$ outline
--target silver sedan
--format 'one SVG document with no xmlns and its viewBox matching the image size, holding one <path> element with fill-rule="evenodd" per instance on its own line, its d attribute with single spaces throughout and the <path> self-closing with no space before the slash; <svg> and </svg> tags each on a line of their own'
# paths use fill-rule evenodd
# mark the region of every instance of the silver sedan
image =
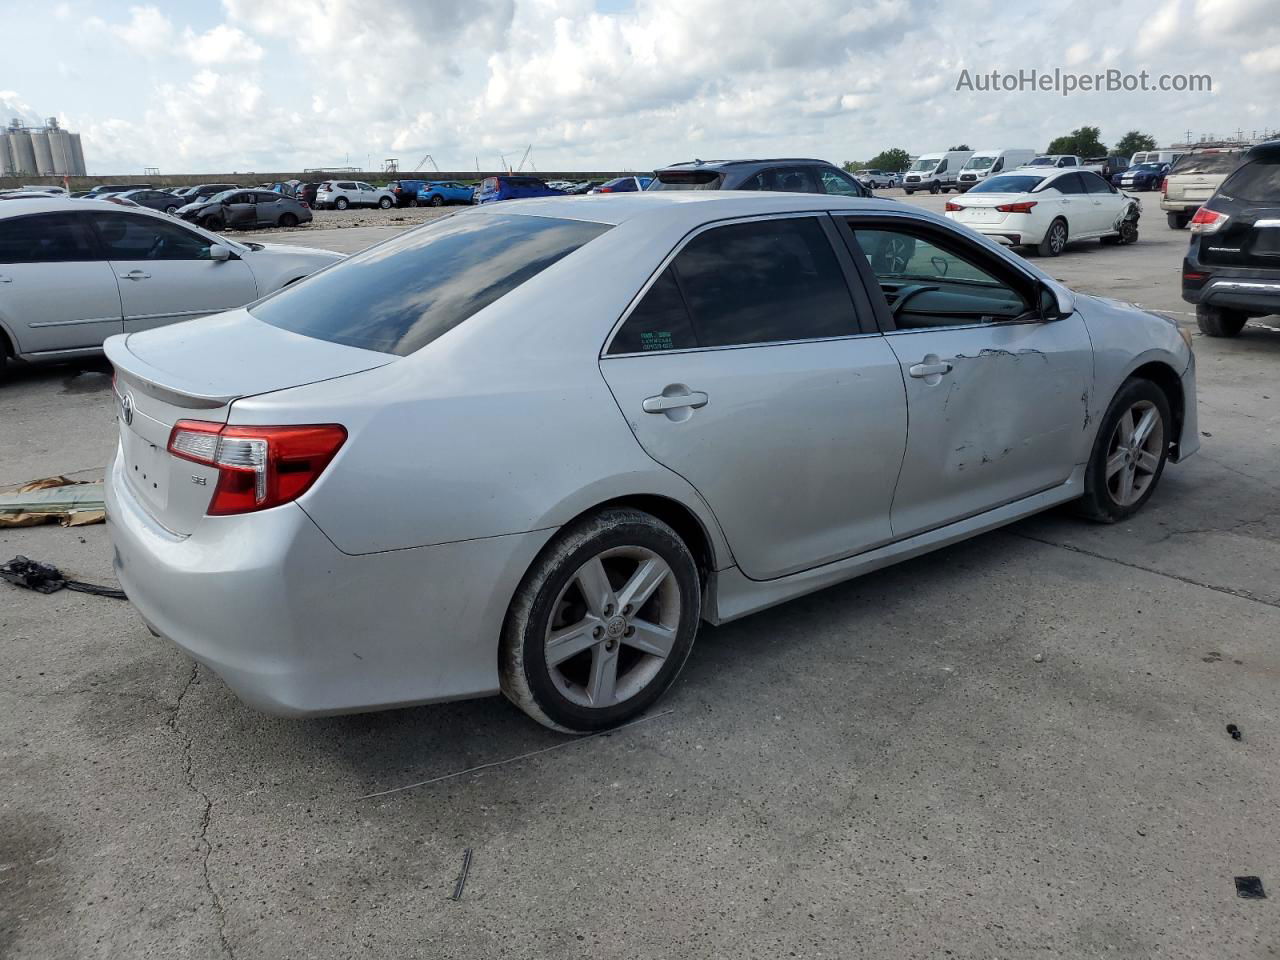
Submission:
<svg viewBox="0 0 1280 960">
<path fill-rule="evenodd" d="M 108 515 L 119 579 L 146 623 L 218 673 L 246 702 L 295 716 L 365 710 L 503 692 L 539 722 L 568 732 L 604 729 L 643 712 L 671 684 L 690 652 L 700 622 L 721 623 L 1070 501 L 1093 521 L 1122 521 L 1152 497 L 1164 468 L 1197 450 L 1194 363 L 1188 340 L 1171 321 L 1116 302 L 1072 293 L 1018 257 L 946 220 L 896 203 L 826 195 L 646 192 L 617 197 L 559 197 L 490 205 L 434 222 L 363 252 L 243 311 L 107 341 L 118 376 L 120 443 L 108 480 Z"/>
</svg>

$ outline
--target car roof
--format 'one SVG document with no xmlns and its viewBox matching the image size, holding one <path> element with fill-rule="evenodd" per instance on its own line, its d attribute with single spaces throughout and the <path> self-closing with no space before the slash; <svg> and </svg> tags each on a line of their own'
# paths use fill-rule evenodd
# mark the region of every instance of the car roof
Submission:
<svg viewBox="0 0 1280 960">
<path fill-rule="evenodd" d="M 133 215 L 154 217 L 170 223 L 174 222 L 173 218 L 159 212 L 140 206 L 131 207 L 113 203 L 109 201 L 90 198 L 55 198 L 26 198 L 10 200 L 0 205 L 0 219 L 8 217 L 50 212 L 85 211 L 100 211 L 123 212 Z"/>
<path fill-rule="evenodd" d="M 1256 145 L 1249 149 L 1245 157 L 1246 161 L 1252 161 L 1260 159 L 1274 160 L 1280 157 L 1280 140 L 1274 140 Z"/>
<path fill-rule="evenodd" d="M 691 227 L 714 220 L 756 215 L 834 211 L 863 212 L 901 212 L 907 208 L 913 213 L 925 213 L 917 207 L 906 208 L 894 200 L 837 196 L 832 194 L 814 194 L 759 191 L 704 191 L 694 190 L 650 191 L 620 194 L 572 195 L 532 198 L 478 206 L 459 215 L 497 215 L 505 213 L 582 220 L 613 225 L 649 219 L 670 218 L 687 221 Z"/>
<path fill-rule="evenodd" d="M 706 161 L 698 160 L 674 163 L 657 168 L 659 172 L 665 170 L 696 169 L 716 169 L 742 165 L 792 163 L 819 164 L 825 166 L 833 166 L 829 161 L 811 158 L 784 157 L 777 158 L 718 160 Z"/>
</svg>

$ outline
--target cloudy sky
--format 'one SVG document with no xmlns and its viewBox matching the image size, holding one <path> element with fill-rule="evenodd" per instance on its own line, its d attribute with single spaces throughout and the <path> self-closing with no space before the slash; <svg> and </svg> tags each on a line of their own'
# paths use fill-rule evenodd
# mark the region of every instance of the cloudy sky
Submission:
<svg viewBox="0 0 1280 960">
<path fill-rule="evenodd" d="M 280 171 L 339 164 L 378 168 L 390 156 L 410 170 L 428 153 L 445 170 L 495 169 L 504 153 L 514 163 L 530 143 L 536 169 L 641 169 L 684 159 L 792 154 L 861 161 L 892 145 L 917 153 L 958 144 L 1036 148 L 1082 124 L 1097 124 L 1109 144 L 1134 127 L 1171 143 L 1190 130 L 1222 136 L 1280 123 L 1280 25 L 1275 0 L 1047 0 L 1031 3 L 1009 0 L 401 0 L 221 0 L 156 2 L 0 0 L 0 21 L 7 36 L 0 61 L 0 112 L 32 121 L 51 115 L 82 135 L 89 173 Z M 1066 70 L 1212 74 L 1212 93 L 973 93 L 955 91 L 960 71 Z"/>
</svg>

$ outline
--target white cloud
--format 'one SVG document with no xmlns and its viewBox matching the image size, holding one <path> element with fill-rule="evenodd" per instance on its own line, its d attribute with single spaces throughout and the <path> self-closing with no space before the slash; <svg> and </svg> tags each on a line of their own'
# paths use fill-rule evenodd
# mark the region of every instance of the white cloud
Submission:
<svg viewBox="0 0 1280 960">
<path fill-rule="evenodd" d="M 185 55 L 196 64 L 207 65 L 256 62 L 263 58 L 264 50 L 258 43 L 240 29 L 222 23 L 202 34 L 197 34 L 190 28 L 184 30 L 182 48 Z"/>
<path fill-rule="evenodd" d="M 171 46 L 174 30 L 170 19 L 155 6 L 136 6 L 130 8 L 130 18 L 127 23 L 110 25 L 107 29 L 133 49 L 141 53 L 150 54 L 166 52 Z"/>
</svg>

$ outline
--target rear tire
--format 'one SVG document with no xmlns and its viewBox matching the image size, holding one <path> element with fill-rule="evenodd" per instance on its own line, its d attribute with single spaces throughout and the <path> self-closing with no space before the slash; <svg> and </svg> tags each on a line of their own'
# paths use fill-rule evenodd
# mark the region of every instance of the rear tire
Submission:
<svg viewBox="0 0 1280 960">
<path fill-rule="evenodd" d="M 1111 402 L 1098 430 L 1085 477 L 1085 493 L 1077 507 L 1082 516 L 1103 523 L 1113 523 L 1127 518 L 1137 512 L 1151 496 L 1157 486 L 1166 462 L 1173 424 L 1169 400 L 1163 390 L 1149 379 L 1131 378 L 1124 383 Z"/>
<path fill-rule="evenodd" d="M 298 224 L 298 218 L 294 215 L 290 213 L 281 214 L 277 224 L 279 227 L 288 228 L 296 227 Z"/>
<path fill-rule="evenodd" d="M 430 205 L 433 207 L 441 207 L 444 203 L 444 198 L 440 195 L 433 195 L 430 199 Z"/>
<path fill-rule="evenodd" d="M 1186 215 L 1170 211 L 1167 215 L 1167 222 L 1170 229 L 1179 230 L 1186 229 L 1189 219 Z"/>
<path fill-rule="evenodd" d="M 637 716 L 654 703 L 674 681 L 692 648 L 700 617 L 700 581 L 693 555 L 673 529 L 653 516 L 634 509 L 609 509 L 567 527 L 546 547 L 525 576 L 512 601 L 503 627 L 499 661 L 501 690 L 517 706 L 541 724 L 563 732 L 584 733 L 615 727 Z M 629 590 L 643 595 L 634 607 L 626 601 Z"/>
<path fill-rule="evenodd" d="M 1047 257 L 1055 257 L 1060 255 L 1065 248 L 1069 235 L 1066 221 L 1059 217 L 1052 222 L 1044 237 L 1037 247 L 1037 255 Z"/>
<path fill-rule="evenodd" d="M 914 195 L 914 190 L 904 188 L 904 191 L 907 196 L 910 196 Z"/>
<path fill-rule="evenodd" d="M 349 205 L 349 201 L 344 197 L 339 197 L 333 204 L 334 208 L 338 210 L 346 210 Z"/>
<path fill-rule="evenodd" d="M 1197 323 L 1200 329 L 1205 335 L 1213 337 L 1233 337 L 1238 335 L 1243 329 L 1247 321 L 1247 315 L 1239 312 L 1218 307 L 1203 305 L 1197 305 L 1196 311 Z"/>
<path fill-rule="evenodd" d="M 419 206 L 418 199 L 415 197 L 410 199 L 407 205 L 412 208 L 415 208 Z"/>
</svg>

